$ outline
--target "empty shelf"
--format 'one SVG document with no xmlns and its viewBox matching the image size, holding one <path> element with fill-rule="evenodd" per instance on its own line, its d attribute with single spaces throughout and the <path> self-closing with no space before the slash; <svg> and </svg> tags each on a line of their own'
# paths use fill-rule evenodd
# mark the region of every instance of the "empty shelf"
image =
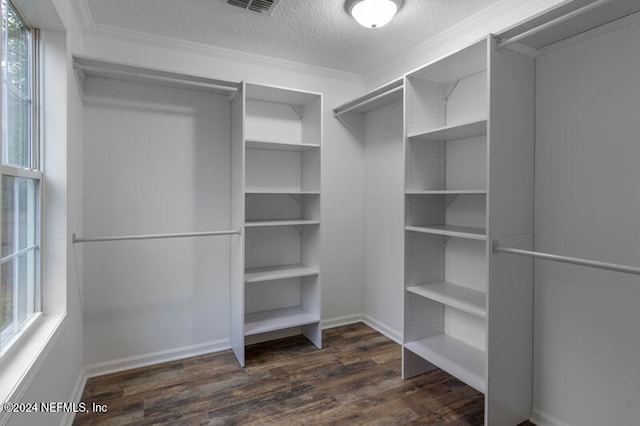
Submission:
<svg viewBox="0 0 640 426">
<path fill-rule="evenodd" d="M 293 189 L 286 189 L 288 188 L 279 189 L 273 188 L 275 189 L 249 189 L 245 190 L 245 194 L 274 194 L 297 195 L 309 195 L 320 194 L 320 191 L 316 191 Z"/>
<path fill-rule="evenodd" d="M 301 264 L 297 264 L 293 265 L 289 265 L 247 269 L 245 272 L 245 282 L 248 283 L 268 281 L 281 279 L 302 277 L 307 276 L 318 275 L 319 271 L 318 268 L 308 266 Z"/>
<path fill-rule="evenodd" d="M 445 282 L 440 282 L 424 285 L 407 287 L 407 291 L 415 294 L 438 302 L 482 318 L 486 318 L 486 294 L 480 291 L 475 290 L 456 284 Z"/>
<path fill-rule="evenodd" d="M 452 125 L 449 125 L 431 130 L 410 135 L 409 138 L 431 141 L 443 141 L 460 139 L 483 135 L 487 133 L 487 119 L 482 119 L 469 122 Z"/>
<path fill-rule="evenodd" d="M 411 195 L 455 195 L 476 194 L 485 194 L 488 192 L 485 190 L 406 190 L 404 194 Z"/>
<path fill-rule="evenodd" d="M 406 226 L 404 230 L 416 232 L 420 232 L 453 237 L 465 238 L 479 240 L 486 240 L 486 230 L 483 228 L 479 228 L 449 225 L 428 225 L 426 226 Z"/>
<path fill-rule="evenodd" d="M 247 227 L 257 227 L 280 226 L 286 226 L 309 225 L 316 225 L 320 224 L 320 220 L 291 219 L 293 220 L 278 220 L 258 221 L 254 221 L 246 222 L 245 225 Z"/>
<path fill-rule="evenodd" d="M 292 307 L 246 314 L 244 330 L 246 336 L 252 335 L 301 326 L 319 322 L 319 315 L 311 313 L 305 310 L 301 306 Z"/>
<path fill-rule="evenodd" d="M 252 149 L 275 150 L 298 151 L 305 151 L 311 149 L 315 149 L 320 148 L 320 144 L 315 144 L 293 143 L 278 141 L 258 140 L 253 139 L 251 140 L 246 140 L 246 148 Z"/>
<path fill-rule="evenodd" d="M 405 347 L 438 367 L 456 377 L 481 392 L 485 393 L 485 353 L 482 351 L 454 338 L 444 334 L 441 334 L 417 341 L 406 343 Z"/>
</svg>

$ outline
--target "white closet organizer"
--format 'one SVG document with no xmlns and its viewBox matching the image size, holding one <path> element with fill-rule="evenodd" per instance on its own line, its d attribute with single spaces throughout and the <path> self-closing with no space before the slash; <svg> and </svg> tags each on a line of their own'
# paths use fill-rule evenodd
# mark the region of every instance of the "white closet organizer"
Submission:
<svg viewBox="0 0 640 426">
<path fill-rule="evenodd" d="M 512 52 L 498 51 L 491 37 L 407 74 L 405 78 L 405 291 L 403 358 L 403 377 L 409 377 L 439 367 L 485 394 L 485 424 L 517 424 L 529 417 L 531 396 L 532 303 L 532 266 L 530 261 L 508 263 L 496 261 L 489 249 L 491 240 L 499 236 L 520 247 L 530 247 L 532 238 L 534 63 L 532 58 Z"/>
<path fill-rule="evenodd" d="M 232 347 L 241 365 L 245 362 L 244 348 L 249 336 L 256 336 L 253 341 L 264 340 L 291 332 L 300 331 L 319 348 L 321 347 L 320 308 L 320 203 L 322 120 L 322 98 L 320 94 L 246 83 L 232 101 L 232 215 L 244 229 L 243 238 L 232 250 L 231 331 Z"/>
</svg>

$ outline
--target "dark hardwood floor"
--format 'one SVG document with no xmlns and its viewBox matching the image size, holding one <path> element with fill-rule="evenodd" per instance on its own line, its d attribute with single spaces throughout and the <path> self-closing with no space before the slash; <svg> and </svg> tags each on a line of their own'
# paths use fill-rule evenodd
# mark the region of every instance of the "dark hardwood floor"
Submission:
<svg viewBox="0 0 640 426">
<path fill-rule="evenodd" d="M 88 379 L 82 399 L 90 410 L 93 403 L 107 405 L 107 413 L 77 414 L 74 425 L 100 424 L 105 425 L 247 425 L 382 424 L 386 425 L 421 424 L 483 425 L 483 395 L 439 369 L 405 381 L 401 379 L 401 347 L 362 323 L 324 330 L 323 350 L 319 350 L 301 336 L 248 346 L 245 369 L 241 368 L 230 350 Z"/>
</svg>

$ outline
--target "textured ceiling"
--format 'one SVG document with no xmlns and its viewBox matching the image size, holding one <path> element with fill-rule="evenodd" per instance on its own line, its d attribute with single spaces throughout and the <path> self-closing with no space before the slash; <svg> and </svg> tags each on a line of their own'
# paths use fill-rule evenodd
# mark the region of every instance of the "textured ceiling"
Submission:
<svg viewBox="0 0 640 426">
<path fill-rule="evenodd" d="M 93 21 L 97 23 L 205 44 L 250 53 L 356 73 L 365 73 L 390 60 L 401 53 L 499 0 L 405 0 L 404 6 L 389 25 L 375 30 L 361 27 L 344 11 L 344 0 L 281 0 L 271 15 L 262 15 L 231 6 L 220 0 L 87 0 Z"/>
</svg>

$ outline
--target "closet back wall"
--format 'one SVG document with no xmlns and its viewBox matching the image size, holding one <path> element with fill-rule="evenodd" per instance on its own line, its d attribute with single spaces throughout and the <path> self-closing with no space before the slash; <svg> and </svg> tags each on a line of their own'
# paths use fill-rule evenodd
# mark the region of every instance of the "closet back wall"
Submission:
<svg viewBox="0 0 640 426">
<path fill-rule="evenodd" d="M 640 170 L 638 161 L 640 157 L 640 56 L 639 51 L 640 21 L 630 25 L 539 58 L 537 62 L 535 244 L 538 251 L 636 266 L 640 265 L 640 224 Z M 535 261 L 534 387 L 534 413 L 538 412 L 537 424 L 602 425 L 637 425 L 640 417 L 640 309 L 640 280 L 637 276 L 545 261 Z"/>
<path fill-rule="evenodd" d="M 84 92 L 84 168 L 84 237 L 222 230 L 230 227 L 230 105 L 228 96 L 156 86 L 96 79 L 86 81 Z M 84 317 L 85 361 L 90 375 L 94 368 L 103 374 L 106 365 L 117 370 L 119 360 L 128 366 L 144 355 L 144 362 L 152 361 L 155 353 L 161 358 L 169 348 L 174 355 L 212 350 L 228 346 L 228 324 L 229 240 L 232 236 L 87 243 L 76 249 L 84 251 Z"/>
<path fill-rule="evenodd" d="M 389 337 L 401 343 L 402 339 L 404 260 L 404 242 L 403 238 L 404 220 L 404 167 L 402 101 L 397 102 L 370 112 L 364 118 L 364 137 L 363 146 L 365 162 L 365 206 L 364 210 L 365 234 L 365 312 L 369 321 Z"/>
</svg>

